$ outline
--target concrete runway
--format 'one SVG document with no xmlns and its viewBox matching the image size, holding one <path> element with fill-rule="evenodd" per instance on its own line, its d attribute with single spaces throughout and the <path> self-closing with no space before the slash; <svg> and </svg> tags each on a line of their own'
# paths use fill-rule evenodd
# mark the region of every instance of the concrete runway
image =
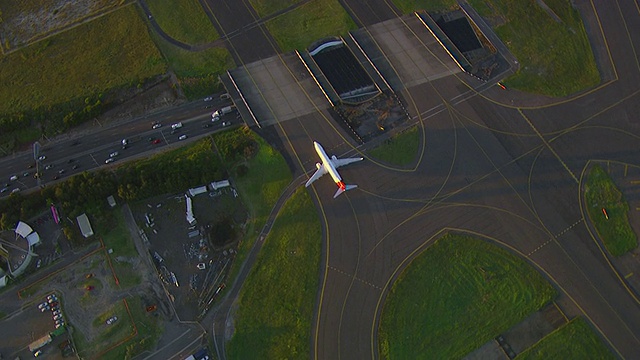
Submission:
<svg viewBox="0 0 640 360">
<path fill-rule="evenodd" d="M 599 87 L 566 99 L 553 99 L 490 88 L 481 93 L 474 93 L 474 80 L 463 74 L 454 74 L 411 87 L 401 92 L 424 136 L 419 158 L 414 168 L 400 169 L 384 165 L 372 159 L 339 170 L 347 183 L 359 184 L 359 189 L 332 200 L 335 184 L 325 179 L 317 181 L 311 191 L 326 230 L 323 271 L 313 335 L 312 357 L 324 359 L 353 358 L 378 358 L 377 326 L 386 295 L 393 281 L 412 259 L 446 231 L 457 231 L 475 235 L 505 247 L 528 260 L 559 289 L 558 305 L 568 317 L 585 316 L 616 354 L 623 358 L 638 358 L 640 354 L 640 315 L 637 296 L 626 287 L 595 240 L 581 200 L 583 189 L 583 171 L 591 160 L 609 160 L 638 166 L 638 100 L 640 68 L 635 54 L 640 42 L 640 19 L 637 5 L 618 2 L 614 5 L 578 1 L 577 6 L 584 15 L 605 80 Z M 312 169 L 317 160 L 312 145 L 313 139 L 322 143 L 329 155 L 352 155 L 360 150 L 323 110 L 273 125 L 297 171 L 294 177 Z M 443 111 L 428 111 L 438 104 Z M 471 90 L 471 95 L 458 96 Z"/>
</svg>

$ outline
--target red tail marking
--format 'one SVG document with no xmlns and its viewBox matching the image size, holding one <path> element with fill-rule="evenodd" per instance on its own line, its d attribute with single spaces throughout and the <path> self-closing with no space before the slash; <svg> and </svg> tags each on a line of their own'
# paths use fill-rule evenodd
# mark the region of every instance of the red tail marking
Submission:
<svg viewBox="0 0 640 360">
<path fill-rule="evenodd" d="M 346 186 L 343 181 L 340 181 L 336 183 L 337 186 L 344 191 L 345 189 L 346 191 Z"/>
</svg>

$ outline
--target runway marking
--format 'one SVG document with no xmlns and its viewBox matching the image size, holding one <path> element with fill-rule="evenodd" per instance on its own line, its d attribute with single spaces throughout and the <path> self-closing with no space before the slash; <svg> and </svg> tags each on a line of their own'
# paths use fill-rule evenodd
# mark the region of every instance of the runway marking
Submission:
<svg viewBox="0 0 640 360">
<path fill-rule="evenodd" d="M 533 254 L 551 242 L 567 232 L 580 223 L 585 219 L 583 218 L 582 218 L 577 221 L 565 229 L 563 230 L 552 238 L 542 244 L 529 253 L 528 252 L 527 257 L 531 256 Z"/>
<path fill-rule="evenodd" d="M 378 286 L 367 281 L 363 280 L 344 271 L 343 271 L 331 266 L 328 266 L 328 268 L 342 274 L 354 279 L 355 280 L 379 290 L 382 290 L 382 287 Z"/>
<path fill-rule="evenodd" d="M 529 253 L 528 252 L 527 257 L 529 257 L 536 252 L 554 240 L 555 239 L 551 238 L 539 246 Z"/>
<path fill-rule="evenodd" d="M 583 221 L 584 221 L 584 218 L 582 218 L 580 219 L 565 229 L 556 235 L 555 236 L 556 239 L 574 227 Z"/>
<path fill-rule="evenodd" d="M 529 125 L 535 132 L 537 134 L 544 144 L 552 153 L 562 165 L 569 173 L 576 183 L 580 183 L 579 182 L 577 178 L 557 153 L 551 146 L 548 142 L 531 122 L 528 118 L 522 111 L 521 109 L 518 109 L 518 111 L 525 120 Z"/>
</svg>

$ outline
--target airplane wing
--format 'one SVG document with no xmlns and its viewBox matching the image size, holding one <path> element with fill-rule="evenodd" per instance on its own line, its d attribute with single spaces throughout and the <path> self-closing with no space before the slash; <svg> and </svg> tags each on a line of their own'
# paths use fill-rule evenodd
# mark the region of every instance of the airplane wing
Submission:
<svg viewBox="0 0 640 360">
<path fill-rule="evenodd" d="M 351 163 L 363 160 L 363 158 L 362 157 L 356 158 L 349 158 L 339 159 L 334 155 L 331 160 L 335 168 L 339 168 L 339 167 L 347 165 Z"/>
<path fill-rule="evenodd" d="M 318 179 L 323 175 L 327 173 L 327 171 L 324 165 L 325 164 L 322 164 L 306 183 L 305 186 L 306 187 L 310 186 L 311 184 L 312 183 Z"/>
</svg>

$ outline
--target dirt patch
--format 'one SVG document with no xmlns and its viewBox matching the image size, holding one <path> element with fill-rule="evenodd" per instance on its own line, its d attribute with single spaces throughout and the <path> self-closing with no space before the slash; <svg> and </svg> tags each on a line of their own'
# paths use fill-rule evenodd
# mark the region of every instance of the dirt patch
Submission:
<svg viewBox="0 0 640 360">
<path fill-rule="evenodd" d="M 82 21 L 92 18 L 118 6 L 118 3 L 111 0 L 31 0 L 27 1 L 3 1 L 0 5 L 0 9 L 2 16 L 2 22 L 0 22 L 0 40 L 4 51 L 15 49 L 23 46 Z"/>
</svg>

